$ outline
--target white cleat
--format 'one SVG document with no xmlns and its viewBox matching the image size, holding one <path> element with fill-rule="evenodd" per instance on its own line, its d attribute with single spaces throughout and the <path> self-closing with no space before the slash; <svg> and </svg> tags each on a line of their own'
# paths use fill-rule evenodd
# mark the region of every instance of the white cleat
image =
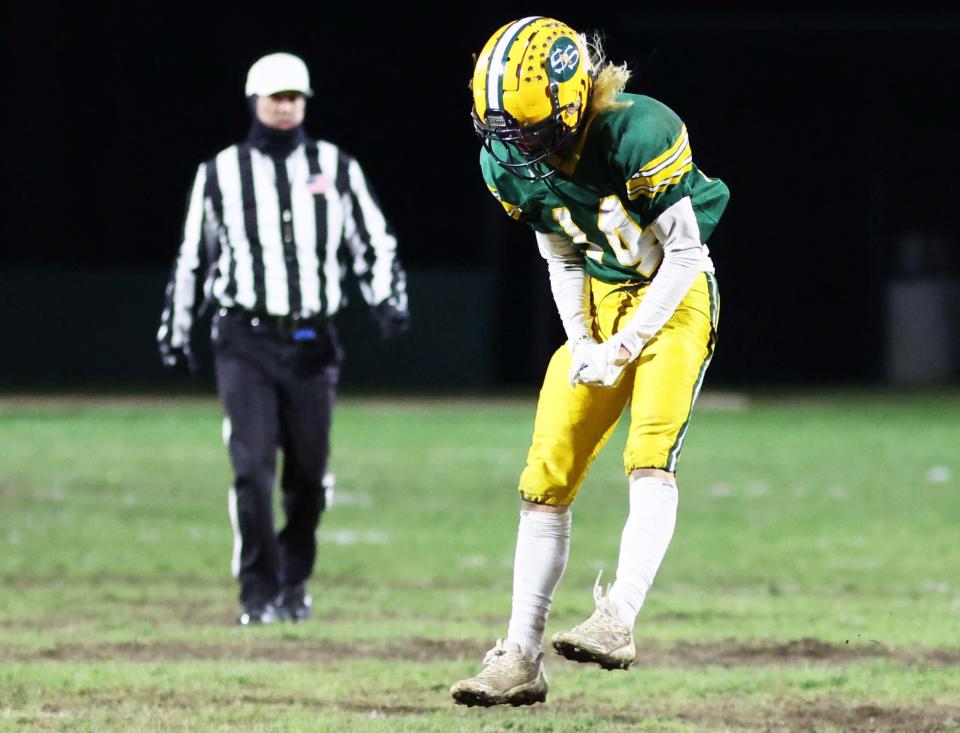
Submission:
<svg viewBox="0 0 960 733">
<path fill-rule="evenodd" d="M 527 705 L 545 701 L 548 687 L 542 660 L 542 651 L 533 661 L 524 655 L 517 644 L 509 641 L 498 640 L 495 646 L 484 656 L 484 668 L 474 677 L 457 682 L 449 689 L 456 703 L 471 706 L 489 706 L 507 704 L 514 706 Z"/>
<path fill-rule="evenodd" d="M 569 631 L 556 633 L 552 638 L 552 644 L 558 654 L 573 661 L 598 664 L 606 670 L 621 669 L 626 670 L 636 659 L 636 650 L 631 629 L 627 628 L 620 620 L 615 608 L 601 588 L 598 578 L 593 591 L 596 609 L 590 617 Z"/>
</svg>

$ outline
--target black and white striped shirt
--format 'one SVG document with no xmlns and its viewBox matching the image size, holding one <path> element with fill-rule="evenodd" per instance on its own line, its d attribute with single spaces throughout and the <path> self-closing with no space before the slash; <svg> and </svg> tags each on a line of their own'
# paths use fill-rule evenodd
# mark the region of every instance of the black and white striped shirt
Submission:
<svg viewBox="0 0 960 733">
<path fill-rule="evenodd" d="M 191 194 L 180 249 L 166 293 L 158 340 L 175 348 L 189 343 L 190 332 L 201 302 L 207 300 L 219 306 L 281 316 L 332 316 L 345 304 L 344 281 L 351 269 L 358 279 L 361 293 L 371 307 L 386 302 L 404 313 L 407 309 L 405 274 L 397 258 L 395 237 L 375 200 L 358 162 L 330 142 L 305 140 L 284 159 L 267 155 L 248 143 L 231 146 L 199 166 Z"/>
</svg>

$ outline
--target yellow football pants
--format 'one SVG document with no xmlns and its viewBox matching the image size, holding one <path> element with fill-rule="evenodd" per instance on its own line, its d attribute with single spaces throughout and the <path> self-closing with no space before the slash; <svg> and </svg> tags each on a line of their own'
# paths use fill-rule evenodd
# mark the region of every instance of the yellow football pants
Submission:
<svg viewBox="0 0 960 733">
<path fill-rule="evenodd" d="M 613 432 L 626 405 L 630 401 L 630 426 L 624 453 L 624 464 L 627 475 L 637 468 L 655 468 L 675 472 L 693 407 L 715 347 L 719 300 L 715 277 L 702 272 L 665 326 L 646 344 L 639 358 L 627 367 L 621 381 L 613 388 L 569 384 L 571 355 L 566 344 L 557 350 L 549 363 L 539 398 L 532 441 L 525 468 L 520 478 L 519 491 L 524 500 L 550 505 L 567 505 L 573 502 L 588 469 Z M 595 339 L 604 341 L 626 324 L 644 296 L 647 286 L 611 284 L 590 280 L 590 305 Z"/>
</svg>

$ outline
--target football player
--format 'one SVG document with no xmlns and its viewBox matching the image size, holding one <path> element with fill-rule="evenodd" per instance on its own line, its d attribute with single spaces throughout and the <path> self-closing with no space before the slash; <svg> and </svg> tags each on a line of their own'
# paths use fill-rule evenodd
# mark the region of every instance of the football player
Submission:
<svg viewBox="0 0 960 733">
<path fill-rule="evenodd" d="M 480 165 L 487 187 L 511 218 L 530 225 L 547 266 L 552 291 L 568 340 L 552 357 L 544 377 L 527 464 L 518 483 L 522 501 L 514 563 L 512 609 L 506 636 L 487 653 L 480 673 L 451 686 L 455 702 L 468 705 L 529 704 L 546 700 L 542 644 L 551 599 L 566 567 L 571 529 L 571 507 L 587 471 L 629 403 L 630 427 L 623 456 L 630 497 L 614 582 L 604 589 L 598 579 L 594 587 L 595 613 L 571 630 L 553 635 L 553 648 L 565 658 L 626 670 L 636 657 L 632 628 L 673 535 L 678 502 L 675 473 L 694 405 L 715 346 L 719 303 L 713 265 L 706 245 L 730 197 L 725 183 L 702 173 L 694 163 L 687 128 L 674 112 L 656 99 L 623 91 L 631 72 L 604 59 L 601 44 L 548 17 L 527 17 L 505 24 L 490 37 L 476 61 L 472 82 L 474 127 L 482 143 Z"/>
</svg>

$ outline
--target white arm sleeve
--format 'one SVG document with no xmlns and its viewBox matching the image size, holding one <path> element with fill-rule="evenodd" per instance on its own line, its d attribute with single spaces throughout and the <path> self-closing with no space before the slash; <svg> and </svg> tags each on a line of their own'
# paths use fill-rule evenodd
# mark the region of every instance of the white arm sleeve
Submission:
<svg viewBox="0 0 960 733">
<path fill-rule="evenodd" d="M 553 297 L 569 342 L 573 344 L 592 333 L 586 307 L 585 298 L 586 279 L 583 256 L 571 241 L 559 235 L 536 232 L 536 238 L 541 256 L 546 260 Z"/>
<path fill-rule="evenodd" d="M 689 197 L 685 197 L 664 211 L 651 226 L 663 249 L 663 260 L 636 312 L 625 327 L 618 334 L 620 341 L 635 358 L 644 344 L 652 338 L 670 318 L 700 272 L 711 269 L 710 259 L 706 249 L 701 242 L 699 228 Z"/>
</svg>

